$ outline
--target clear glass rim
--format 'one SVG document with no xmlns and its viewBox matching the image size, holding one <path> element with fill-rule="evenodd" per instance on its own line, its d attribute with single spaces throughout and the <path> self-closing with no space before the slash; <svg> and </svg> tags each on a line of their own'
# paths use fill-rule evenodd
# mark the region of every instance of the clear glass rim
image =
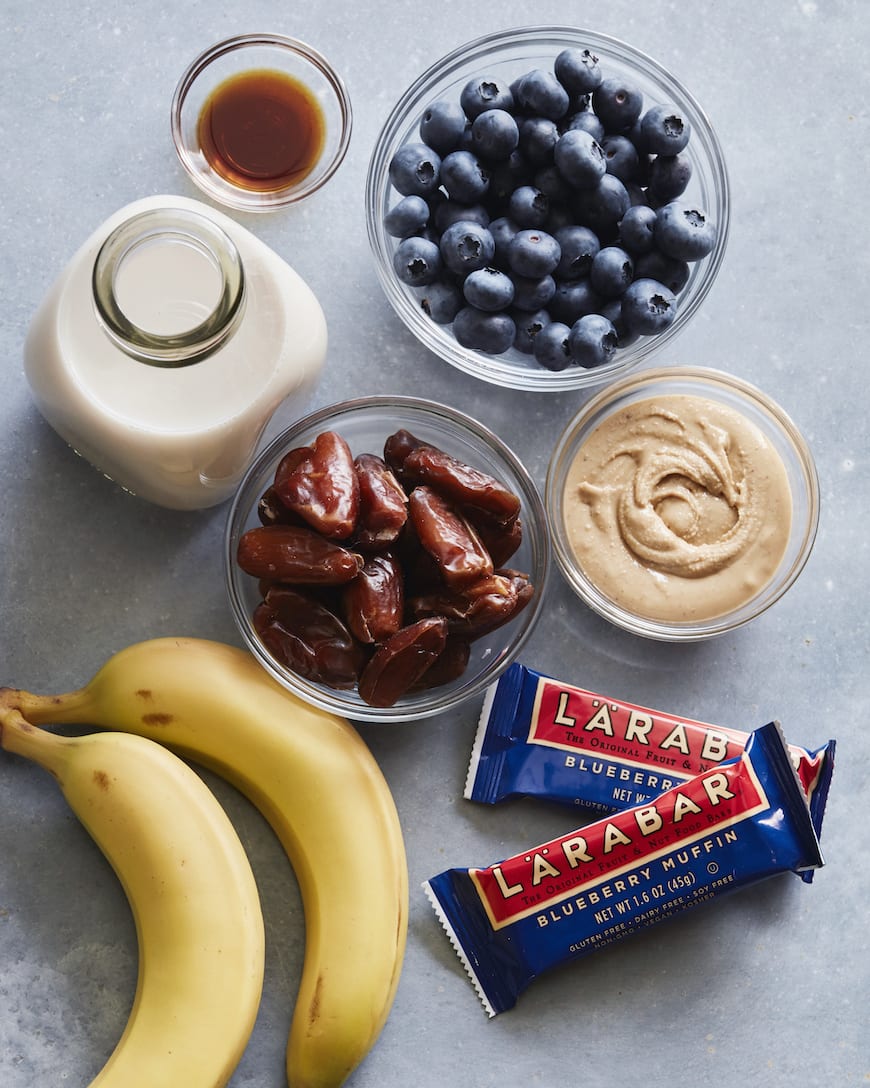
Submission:
<svg viewBox="0 0 870 1088">
<path fill-rule="evenodd" d="M 741 378 L 713 368 L 691 367 L 660 367 L 629 376 L 592 396 L 564 428 L 553 450 L 545 479 L 545 503 L 556 564 L 572 590 L 598 615 L 630 633 L 654 640 L 679 643 L 700 641 L 735 630 L 761 615 L 776 603 L 797 580 L 812 552 L 820 519 L 820 488 L 816 465 L 807 441 L 787 412 L 758 387 Z M 601 592 L 580 570 L 567 540 L 561 515 L 562 493 L 568 461 L 575 451 L 575 440 L 580 430 L 599 422 L 616 403 L 635 390 L 678 382 L 703 384 L 712 391 L 723 388 L 753 406 L 770 419 L 794 453 L 807 505 L 804 527 L 797 552 L 789 566 L 751 600 L 731 612 L 703 621 L 691 623 L 664 622 L 637 615 L 616 604 Z"/>
<path fill-rule="evenodd" d="M 551 547 L 542 497 L 530 474 L 511 448 L 484 424 L 450 406 L 410 396 L 377 396 L 355 398 L 320 408 L 291 425 L 264 448 L 246 474 L 231 503 L 224 532 L 224 554 L 225 576 L 231 611 L 244 642 L 263 668 L 280 684 L 318 708 L 348 718 L 371 723 L 384 724 L 422 720 L 451 709 L 481 695 L 517 657 L 531 635 L 542 612 L 550 573 Z M 235 559 L 238 542 L 253 496 L 252 486 L 267 465 L 285 452 L 294 435 L 309 432 L 327 424 L 338 429 L 342 417 L 364 410 L 398 410 L 404 413 L 420 413 L 459 427 L 505 462 L 521 487 L 526 531 L 532 535 L 532 557 L 535 569 L 529 572 L 536 580 L 536 594 L 516 620 L 518 625 L 508 649 L 475 678 L 458 689 L 435 690 L 417 702 L 381 708 L 357 702 L 296 675 L 290 676 L 276 664 L 255 634 L 239 590 L 240 575 Z"/>
<path fill-rule="evenodd" d="M 92 271 L 92 289 L 95 308 L 106 333 L 122 351 L 141 362 L 165 368 L 179 368 L 198 362 L 219 348 L 236 329 L 243 313 L 246 293 L 246 281 L 241 257 L 233 240 L 217 223 L 192 209 L 148 209 L 127 219 L 108 235 L 99 250 Z M 193 328 L 172 335 L 161 335 L 139 327 L 124 312 L 117 300 L 115 288 L 118 273 L 127 256 L 140 245 L 160 238 L 182 240 L 204 253 L 217 269 L 221 278 L 220 291 L 215 305 L 207 317 Z"/>
<path fill-rule="evenodd" d="M 566 25 L 528 26 L 491 33 L 465 43 L 430 65 L 400 97 L 385 121 L 376 140 L 367 173 L 365 195 L 367 232 L 379 282 L 398 317 L 428 349 L 465 373 L 482 380 L 523 391 L 560 392 L 597 386 L 618 378 L 659 353 L 683 331 L 709 293 L 724 260 L 730 228 L 730 183 L 722 146 L 703 108 L 681 82 L 658 62 L 634 46 L 606 34 Z M 464 348 L 420 313 L 409 290 L 399 284 L 392 270 L 391 241 L 383 228 L 381 210 L 389 193 L 387 166 L 397 138 L 429 100 L 433 85 L 460 71 L 466 65 L 491 58 L 494 50 L 525 45 L 546 45 L 549 41 L 555 46 L 584 45 L 633 64 L 658 81 L 689 115 L 695 147 L 700 147 L 711 172 L 718 235 L 715 248 L 700 267 L 693 269 L 694 277 L 680 301 L 677 319 L 667 330 L 653 337 L 643 337 L 613 362 L 597 369 L 568 368 L 559 373 L 503 364 L 497 356 L 487 356 Z"/>
<path fill-rule="evenodd" d="M 305 42 L 287 35 L 264 33 L 251 33 L 239 35 L 220 41 L 203 51 L 191 62 L 178 81 L 171 100 L 170 119 L 172 140 L 182 166 L 196 185 L 219 203 L 242 211 L 269 211 L 297 203 L 322 188 L 333 176 L 346 157 L 353 129 L 353 112 L 351 100 L 344 81 L 323 54 Z M 321 160 L 313 170 L 297 184 L 270 192 L 245 191 L 224 179 L 217 180 L 197 167 L 184 138 L 181 120 L 186 98 L 198 77 L 215 61 L 231 53 L 255 47 L 273 48 L 287 51 L 309 63 L 324 77 L 334 95 L 340 118 L 340 127 L 334 152 L 330 158 Z"/>
</svg>

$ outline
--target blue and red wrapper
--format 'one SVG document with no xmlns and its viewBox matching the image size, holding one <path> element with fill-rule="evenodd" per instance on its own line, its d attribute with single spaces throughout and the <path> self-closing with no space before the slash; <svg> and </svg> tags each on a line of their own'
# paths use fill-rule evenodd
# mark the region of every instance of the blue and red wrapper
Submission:
<svg viewBox="0 0 870 1088">
<path fill-rule="evenodd" d="M 487 1012 L 492 1016 L 510 1009 L 535 978 L 552 967 L 589 954 L 646 927 L 739 888 L 788 871 L 804 874 L 824 865 L 805 792 L 778 724 L 773 721 L 749 735 L 737 758 L 710 767 L 633 807 L 628 807 L 486 868 L 449 868 L 423 885 Z"/>
<path fill-rule="evenodd" d="M 714 766 L 738 757 L 745 747 L 750 733 L 679 717 L 609 697 L 549 677 L 515 662 L 487 692 L 471 757 L 465 789 L 465 798 L 490 805 L 515 797 L 531 797 L 563 804 L 592 813 L 606 813 L 638 805 Z M 835 740 L 814 750 L 788 745 L 793 763 L 806 794 L 816 834 L 819 838 L 834 764 Z"/>
</svg>

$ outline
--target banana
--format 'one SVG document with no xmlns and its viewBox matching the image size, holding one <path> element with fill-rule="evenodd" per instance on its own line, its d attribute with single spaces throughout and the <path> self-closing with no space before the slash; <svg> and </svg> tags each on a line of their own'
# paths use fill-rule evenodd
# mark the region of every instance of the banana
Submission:
<svg viewBox="0 0 870 1088">
<path fill-rule="evenodd" d="M 296 875 L 304 908 L 306 950 L 287 1049 L 287 1077 L 290 1088 L 338 1088 L 368 1053 L 381 1032 L 394 999 L 405 950 L 408 919 L 408 875 L 403 838 L 393 797 L 377 763 L 351 723 L 306 705 L 270 678 L 250 653 L 222 643 L 192 638 L 159 638 L 134 644 L 112 656 L 84 688 L 63 695 L 43 696 L 7 689 L 0 699 L 17 706 L 30 721 L 115 728 L 154 739 L 226 778 L 262 812 L 280 839 Z"/>
<path fill-rule="evenodd" d="M 0 709 L 0 746 L 37 763 L 54 775 L 69 805 L 113 866 L 125 891 L 134 916 L 139 948 L 138 984 L 125 1032 L 90 1088 L 221 1088 L 228 1083 L 252 1032 L 260 1001 L 264 972 L 264 926 L 257 889 L 245 851 L 222 807 L 200 777 L 180 759 L 158 744 L 125 733 L 107 732 L 69 739 L 31 725 L 17 711 Z"/>
</svg>

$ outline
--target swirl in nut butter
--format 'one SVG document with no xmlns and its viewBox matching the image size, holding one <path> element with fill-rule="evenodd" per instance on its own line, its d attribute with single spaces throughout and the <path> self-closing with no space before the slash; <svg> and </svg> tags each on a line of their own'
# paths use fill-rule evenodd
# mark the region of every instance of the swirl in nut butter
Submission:
<svg viewBox="0 0 870 1088">
<path fill-rule="evenodd" d="M 605 418 L 582 443 L 567 475 L 564 508 L 567 533 L 578 562 L 586 576 L 617 605 L 649 619 L 665 622 L 706 620 L 729 612 L 753 598 L 774 575 L 788 543 L 792 511 L 791 493 L 783 460 L 754 423 L 736 410 L 707 398 L 675 393 L 633 403 Z"/>
</svg>

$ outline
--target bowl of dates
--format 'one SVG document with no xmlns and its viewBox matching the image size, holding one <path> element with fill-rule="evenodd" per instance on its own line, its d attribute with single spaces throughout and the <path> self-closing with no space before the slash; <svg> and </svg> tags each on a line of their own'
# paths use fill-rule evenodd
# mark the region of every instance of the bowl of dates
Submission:
<svg viewBox="0 0 870 1088">
<path fill-rule="evenodd" d="M 225 537 L 225 557 L 230 605 L 244 641 L 266 670 L 284 686 L 312 705 L 351 719 L 380 722 L 420 719 L 447 710 L 484 691 L 520 653 L 539 617 L 551 554 L 543 503 L 532 479 L 512 451 L 483 425 L 450 407 L 410 397 L 366 397 L 322 408 L 286 429 L 263 450 L 243 481 L 230 509 Z"/>
<path fill-rule="evenodd" d="M 383 125 L 370 160 L 366 188 L 367 229 L 379 280 L 398 317 L 430 351 L 478 379 L 519 390 L 564 391 L 605 383 L 649 359 L 684 329 L 708 294 L 724 257 L 730 214 L 728 175 L 719 141 L 701 106 L 672 73 L 632 46 L 599 33 L 568 27 L 530 27 L 488 35 L 460 47 L 431 66 L 405 91 Z"/>
</svg>

